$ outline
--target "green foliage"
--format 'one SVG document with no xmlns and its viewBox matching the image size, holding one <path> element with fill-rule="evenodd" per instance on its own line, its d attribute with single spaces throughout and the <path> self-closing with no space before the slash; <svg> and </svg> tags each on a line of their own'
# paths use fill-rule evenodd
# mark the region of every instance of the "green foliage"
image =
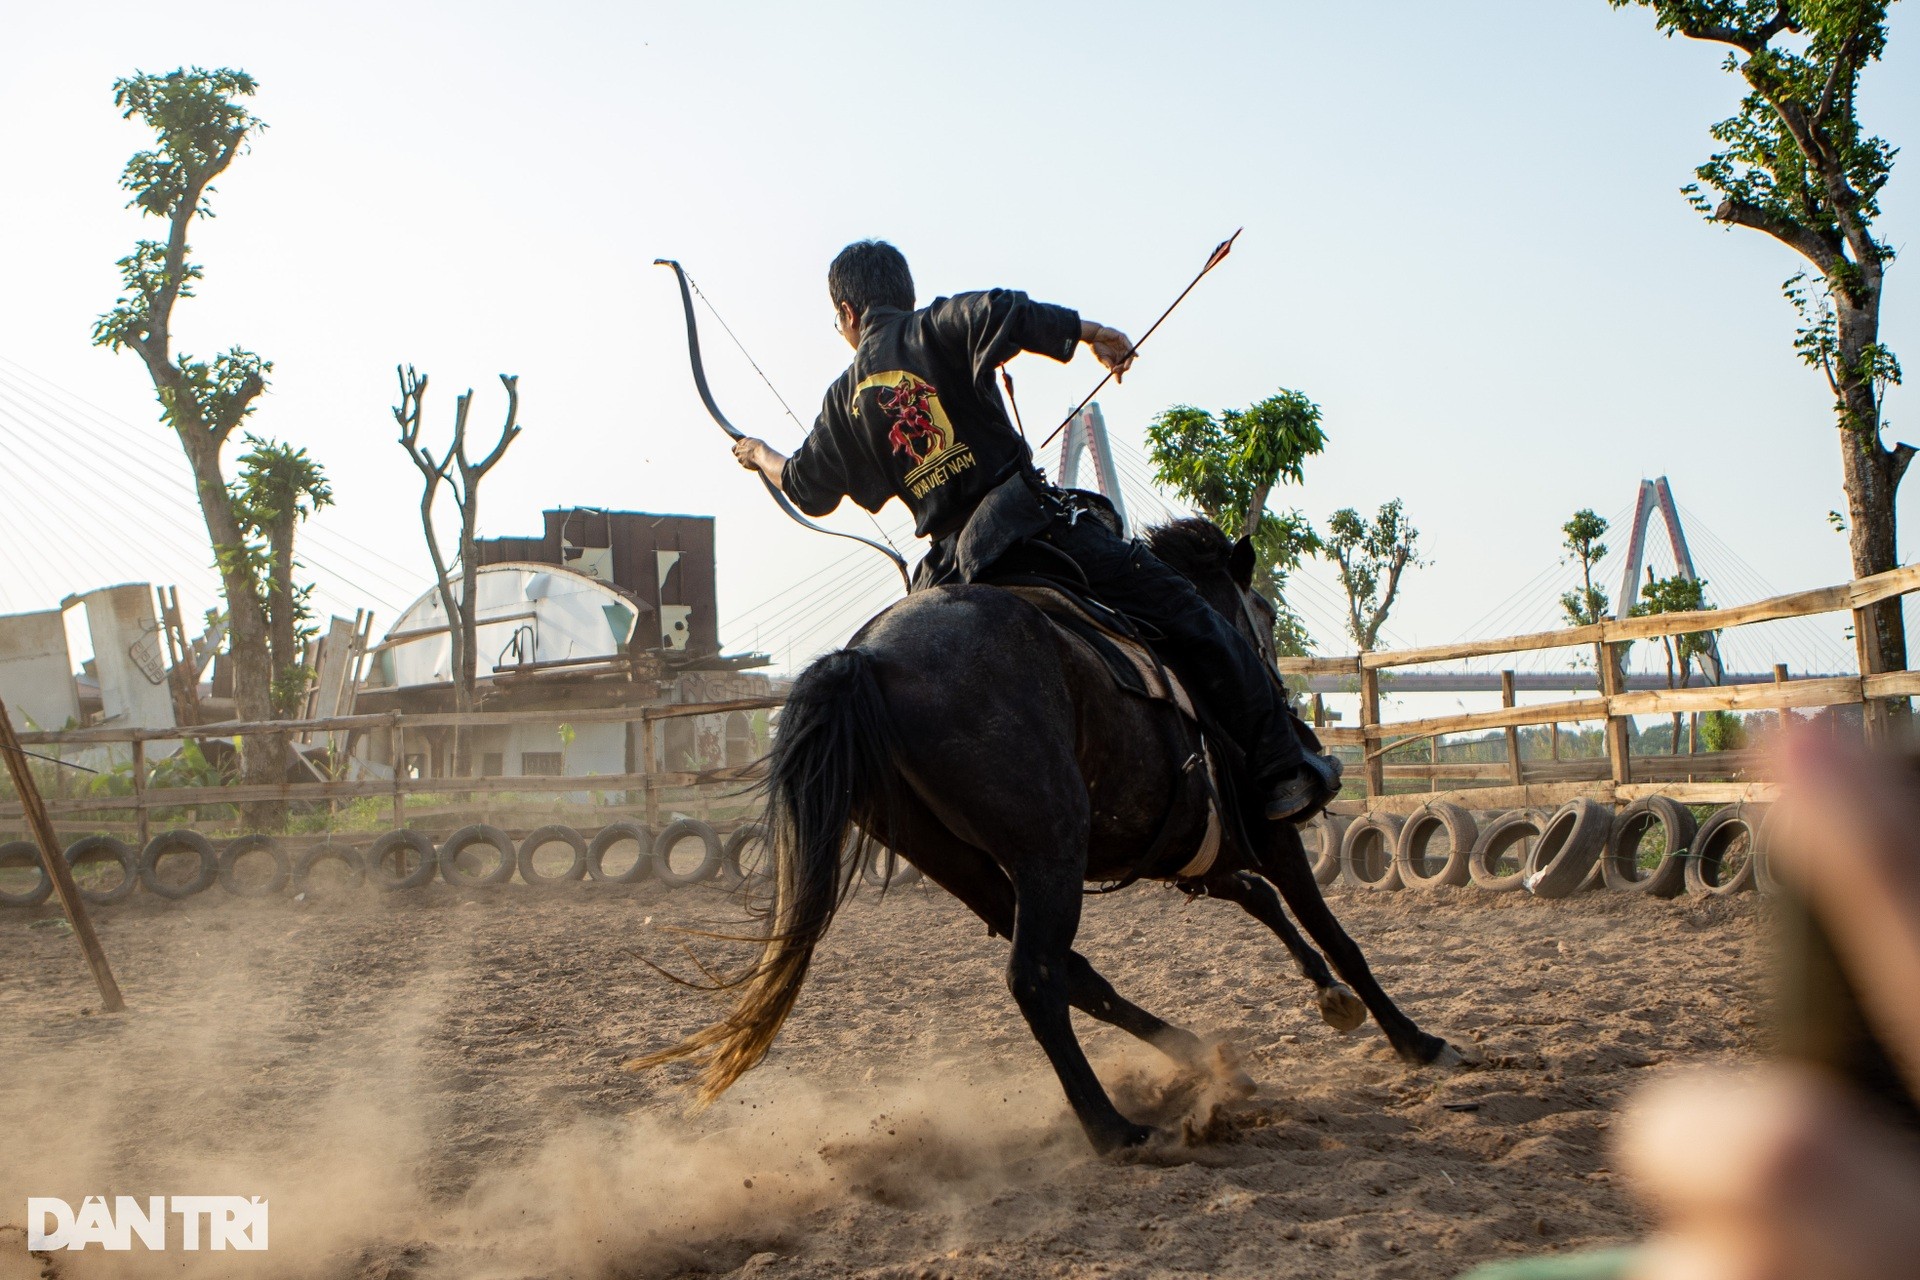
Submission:
<svg viewBox="0 0 1920 1280">
<path fill-rule="evenodd" d="M 1762 230 L 1806 257 L 1819 273 L 1811 285 L 1805 272 L 1788 279 L 1782 288 L 1801 319 L 1794 346 L 1803 360 L 1824 370 L 1835 393 L 1841 426 L 1864 434 L 1863 446 L 1879 449 L 1880 399 L 1886 387 L 1901 381 L 1898 360 L 1877 338 L 1882 272 L 1895 253 L 1871 232 L 1897 150 L 1861 128 L 1856 97 L 1861 74 L 1886 49 L 1888 0 L 1608 0 L 1615 9 L 1632 4 L 1651 9 L 1661 32 L 1729 46 L 1724 68 L 1741 76 L 1749 88 L 1735 114 L 1710 130 L 1720 148 L 1695 170 L 1697 181 L 1681 188 L 1690 203 L 1711 221 Z"/>
<path fill-rule="evenodd" d="M 235 548 L 221 548 L 227 558 L 221 568 L 252 584 L 274 645 L 271 699 L 276 716 L 296 714 L 316 674 L 303 664 L 304 642 L 315 634 L 310 603 L 312 584 L 295 584 L 294 533 L 297 524 L 334 499 L 323 469 L 301 448 L 247 434 L 245 439 L 250 449 L 239 458 L 240 472 L 230 489 L 232 509 L 244 542 Z"/>
<path fill-rule="evenodd" d="M 1311 642 L 1302 619 L 1285 602 L 1286 580 L 1306 556 L 1319 551 L 1319 541 L 1310 521 L 1298 509 L 1276 514 L 1266 509 L 1268 495 L 1277 484 L 1303 484 L 1305 459 L 1324 450 L 1320 408 L 1301 392 L 1285 389 L 1244 410 L 1230 409 L 1218 414 L 1182 404 L 1163 411 L 1147 427 L 1149 454 L 1157 478 L 1233 538 L 1250 532 L 1256 555 L 1255 588 L 1276 605 L 1275 640 L 1277 653 L 1305 655 Z"/>
<path fill-rule="evenodd" d="M 1696 611 L 1711 608 L 1705 593 L 1706 580 L 1679 576 L 1660 578 L 1649 573 L 1649 581 L 1642 587 L 1642 599 L 1631 609 L 1631 616 L 1641 617 L 1667 613 Z M 1662 637 L 1661 641 L 1667 657 L 1669 687 L 1686 687 L 1693 663 L 1712 650 L 1717 632 L 1709 630 Z"/>
<path fill-rule="evenodd" d="M 1329 521 L 1328 532 L 1321 539 L 1323 554 L 1335 562 L 1350 605 L 1348 623 L 1351 636 L 1362 653 L 1372 649 L 1393 602 L 1404 570 L 1425 564 L 1416 555 L 1418 532 L 1405 517 L 1401 500 L 1396 498 L 1382 505 L 1371 523 L 1349 507 L 1335 512 Z"/>
<path fill-rule="evenodd" d="M 1702 747 L 1708 751 L 1732 751 L 1745 749 L 1750 743 L 1744 720 L 1733 713 L 1715 710 L 1705 713 L 1700 719 L 1699 728 Z"/>
<path fill-rule="evenodd" d="M 234 492 L 235 510 L 255 529 L 264 530 L 283 518 L 303 519 L 333 502 L 333 493 L 322 468 L 301 448 L 247 434 L 245 440 L 250 450 L 239 458 L 241 469 Z"/>
<path fill-rule="evenodd" d="M 166 349 L 174 301 L 193 296 L 193 282 L 202 278 L 203 269 L 188 259 L 187 231 L 193 216 L 213 217 L 208 200 L 213 181 L 245 148 L 250 134 L 266 127 L 239 100 L 256 92 L 254 79 L 237 70 L 191 68 L 160 75 L 140 74 L 115 82 L 115 103 L 125 119 L 137 118 L 155 133 L 157 147 L 133 155 L 122 173 L 121 186 L 133 195 L 128 205 L 171 223 L 166 243 L 143 239 L 119 264 L 123 291 L 112 309 L 96 322 L 93 341 L 114 350 L 132 346 L 153 364 L 172 365 L 165 378 L 156 370 L 156 384 L 168 422 L 177 429 L 203 429 L 220 442 L 248 415 L 265 386 L 271 363 L 237 347 L 204 362 L 183 353 L 173 360 Z"/>
<path fill-rule="evenodd" d="M 1219 415 L 1187 405 L 1177 405 L 1159 414 L 1148 426 L 1149 455 L 1159 480 L 1178 493 L 1234 538 L 1244 531 L 1256 502 L 1278 483 L 1302 484 L 1305 459 L 1324 450 L 1325 440 L 1319 407 L 1300 392 L 1285 389 L 1245 410 L 1227 410 Z"/>
<path fill-rule="evenodd" d="M 1562 594 L 1560 602 L 1570 626 L 1592 625 L 1609 615 L 1611 603 L 1605 591 L 1592 583 L 1592 568 L 1607 554 L 1608 548 L 1599 540 L 1608 532 L 1609 522 L 1591 509 L 1580 509 L 1563 527 L 1563 546 L 1580 567 L 1582 583 L 1579 589 Z"/>
<path fill-rule="evenodd" d="M 227 785 L 234 780 L 209 760 L 199 741 L 186 738 L 176 752 L 149 765 L 146 786 L 153 790 L 172 787 L 215 787 Z M 86 792 L 93 796 L 120 796 L 133 794 L 133 763 L 130 757 L 88 777 Z"/>
</svg>

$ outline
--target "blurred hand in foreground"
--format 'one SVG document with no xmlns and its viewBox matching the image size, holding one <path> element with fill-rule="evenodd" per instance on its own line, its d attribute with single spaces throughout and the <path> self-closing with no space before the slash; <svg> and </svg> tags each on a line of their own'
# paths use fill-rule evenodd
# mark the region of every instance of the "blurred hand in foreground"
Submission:
<svg viewBox="0 0 1920 1280">
<path fill-rule="evenodd" d="M 1631 1265 L 1632 1280 L 1883 1280 L 1920 1275 L 1920 1145 L 1828 1074 L 1800 1065 L 1777 1065 L 1758 1070 L 1702 1072 L 1664 1082 L 1645 1093 L 1621 1126 L 1622 1166 L 1656 1212 L 1659 1234 Z M 1795 887 L 1823 923 L 1877 1037 L 1901 1067 L 1909 1091 L 1920 1097 L 1920 771 L 1903 761 L 1844 748 L 1806 736 L 1789 740 L 1779 758 L 1791 845 L 1770 851 L 1776 873 Z"/>
</svg>

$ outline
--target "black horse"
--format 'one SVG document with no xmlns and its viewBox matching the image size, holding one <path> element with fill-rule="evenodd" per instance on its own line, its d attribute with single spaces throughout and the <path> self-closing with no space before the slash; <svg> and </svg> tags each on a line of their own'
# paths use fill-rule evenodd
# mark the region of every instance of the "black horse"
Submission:
<svg viewBox="0 0 1920 1280">
<path fill-rule="evenodd" d="M 811 663 L 792 688 L 768 767 L 773 893 L 763 955 L 735 984 L 742 993 L 728 1018 L 633 1066 L 691 1057 L 703 1065 L 700 1099 L 711 1102 L 765 1055 L 799 994 L 814 949 L 855 880 L 853 869 L 865 851 L 855 828 L 902 856 L 984 919 L 993 933 L 1012 939 L 1007 983 L 1093 1145 L 1102 1152 L 1146 1142 L 1154 1131 L 1119 1114 L 1091 1068 L 1071 1027 L 1070 1007 L 1117 1026 L 1192 1068 L 1204 1068 L 1209 1054 L 1200 1038 L 1125 1000 L 1073 947 L 1086 882 L 1125 879 L 1159 848 L 1180 851 L 1146 873 L 1198 894 L 1235 901 L 1281 937 L 1314 987 L 1325 1020 L 1349 1031 L 1370 1011 L 1402 1060 L 1416 1064 L 1452 1064 L 1459 1050 L 1421 1029 L 1390 1000 L 1320 894 L 1296 828 L 1247 814 L 1252 850 L 1230 841 L 1198 876 L 1179 876 L 1206 831 L 1209 792 L 1203 770 L 1190 768 L 1192 733 L 1173 706 L 1122 693 L 1093 653 L 1060 635 L 1035 606 L 996 586 L 973 585 L 917 591 L 868 622 L 846 647 Z M 1252 551 L 1203 520 L 1184 520 L 1152 531 L 1151 547 L 1270 655 L 1271 606 L 1251 588 Z M 1284 915 L 1282 898 L 1353 990 L 1338 983 Z"/>
</svg>

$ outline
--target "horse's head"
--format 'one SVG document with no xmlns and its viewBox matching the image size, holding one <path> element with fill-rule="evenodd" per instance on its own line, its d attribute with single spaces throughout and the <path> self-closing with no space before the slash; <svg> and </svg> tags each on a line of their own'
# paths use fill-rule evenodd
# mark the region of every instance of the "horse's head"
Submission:
<svg viewBox="0 0 1920 1280">
<path fill-rule="evenodd" d="M 1145 539 L 1158 558 L 1190 580 L 1202 597 L 1249 639 L 1270 664 L 1275 658 L 1273 631 L 1277 614 L 1273 604 L 1251 586 L 1256 556 L 1249 538 L 1230 539 L 1211 521 L 1193 516 L 1149 529 Z"/>
</svg>

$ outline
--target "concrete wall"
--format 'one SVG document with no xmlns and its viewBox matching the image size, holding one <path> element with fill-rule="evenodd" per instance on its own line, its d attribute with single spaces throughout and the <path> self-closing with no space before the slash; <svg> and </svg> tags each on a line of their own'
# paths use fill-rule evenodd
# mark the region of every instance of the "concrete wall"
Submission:
<svg viewBox="0 0 1920 1280">
<path fill-rule="evenodd" d="M 166 675 L 166 657 L 150 584 L 121 584 L 67 598 L 64 605 L 84 604 L 95 655 L 95 668 L 100 684 L 103 706 L 102 725 L 153 728 L 173 727 L 176 722 Z"/>
<path fill-rule="evenodd" d="M 0 616 L 0 691 L 16 729 L 58 730 L 78 721 L 79 709 L 62 610 Z"/>
</svg>

